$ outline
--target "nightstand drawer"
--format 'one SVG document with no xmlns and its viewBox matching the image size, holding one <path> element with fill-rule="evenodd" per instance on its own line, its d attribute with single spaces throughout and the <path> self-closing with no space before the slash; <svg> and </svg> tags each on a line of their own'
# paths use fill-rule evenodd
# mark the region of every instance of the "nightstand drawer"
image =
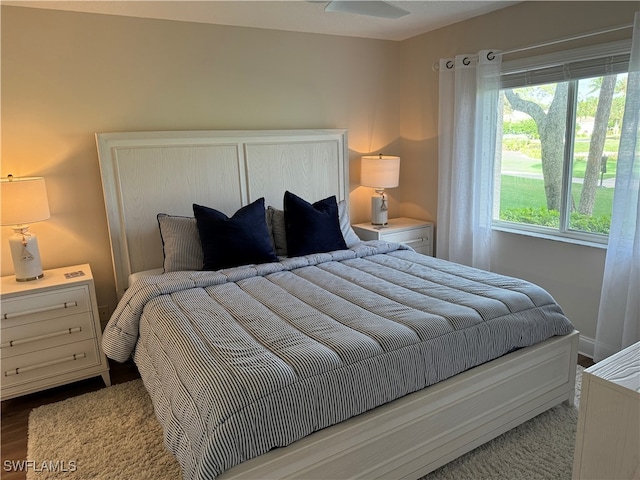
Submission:
<svg viewBox="0 0 640 480">
<path fill-rule="evenodd" d="M 371 240 L 380 240 L 384 241 L 404 244 L 410 246 L 418 253 L 431 256 L 433 253 L 433 225 L 431 222 L 402 217 L 390 219 L 387 225 L 383 227 L 373 225 L 369 223 L 364 223 L 353 225 L 354 230 L 360 239 L 364 241 Z"/>
<path fill-rule="evenodd" d="M 72 315 L 76 313 L 87 312 L 91 310 L 89 294 L 86 286 L 72 287 L 50 292 L 29 294 L 22 295 L 18 298 L 11 298 L 3 299 L 1 307 L 1 324 L 3 329 L 19 325 Z"/>
<path fill-rule="evenodd" d="M 48 349 L 33 353 L 10 357 L 2 360 L 2 384 L 3 388 L 30 382 L 54 376 L 59 376 L 65 373 L 83 369 L 100 364 L 100 360 L 97 354 L 98 350 L 95 338 Z"/>
<path fill-rule="evenodd" d="M 100 375 L 107 386 L 111 385 L 107 360 L 101 349 L 101 329 L 99 321 L 94 281 L 90 265 L 83 264 L 47 270 L 41 279 L 28 282 L 17 282 L 13 275 L 0 278 L 0 399 L 5 400 L 49 388 Z"/>
<path fill-rule="evenodd" d="M 382 231 L 383 240 L 388 242 L 403 243 L 413 246 L 412 243 L 422 242 L 423 243 L 430 244 L 430 236 L 431 228 L 419 228 L 417 229 L 408 230 L 390 233 L 385 233 Z"/>
<path fill-rule="evenodd" d="M 2 333 L 0 349 L 2 359 L 50 348 L 79 341 L 90 339 L 96 336 L 92 312 L 85 312 L 52 320 L 46 320 L 2 329 Z"/>
<path fill-rule="evenodd" d="M 431 255 L 431 243 L 422 239 L 418 239 L 416 240 L 403 242 L 403 244 L 408 246 L 414 249 L 418 253 L 426 255 Z"/>
</svg>

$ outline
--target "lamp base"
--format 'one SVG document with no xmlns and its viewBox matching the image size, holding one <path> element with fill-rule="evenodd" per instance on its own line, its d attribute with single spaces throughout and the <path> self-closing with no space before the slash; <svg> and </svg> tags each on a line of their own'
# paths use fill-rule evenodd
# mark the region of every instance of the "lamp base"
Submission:
<svg viewBox="0 0 640 480">
<path fill-rule="evenodd" d="M 42 278 L 44 274 L 41 263 L 37 240 L 36 236 L 28 231 L 28 227 L 23 227 L 19 229 L 15 228 L 15 234 L 9 237 L 9 241 L 12 258 L 14 266 L 16 281 L 21 282 L 32 281 Z"/>
<path fill-rule="evenodd" d="M 387 202 L 386 198 L 384 194 L 379 194 L 371 196 L 371 225 L 387 225 L 388 221 L 388 217 Z"/>
</svg>

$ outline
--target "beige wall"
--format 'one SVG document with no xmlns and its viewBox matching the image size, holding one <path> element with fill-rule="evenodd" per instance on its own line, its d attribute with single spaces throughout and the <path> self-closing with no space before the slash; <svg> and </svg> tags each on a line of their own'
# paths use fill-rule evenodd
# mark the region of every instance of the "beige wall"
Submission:
<svg viewBox="0 0 640 480">
<path fill-rule="evenodd" d="M 638 2 L 534 2 L 527 2 L 401 42 L 393 42 L 45 10 L 1 6 L 2 63 L 1 78 L 2 161 L 0 175 L 43 175 L 47 180 L 52 218 L 31 228 L 38 234 L 45 269 L 88 261 L 96 274 L 99 303 L 114 306 L 115 298 L 107 230 L 94 137 L 95 132 L 137 130 L 210 129 L 348 128 L 351 153 L 352 219 L 357 222 L 368 219 L 370 190 L 357 186 L 360 153 L 381 152 L 402 155 L 401 187 L 391 190 L 391 216 L 403 215 L 435 220 L 437 211 L 437 145 L 438 77 L 431 67 L 439 58 L 491 48 L 506 50 L 631 22 Z M 494 270 L 535 281 L 551 291 L 586 337 L 593 338 L 604 259 L 604 250 L 497 232 L 492 257 Z M 2 276 L 13 272 L 6 244 L 10 229 L 2 227 L 0 264 Z M 554 47 L 536 53 L 631 35 L 629 31 Z"/>
<path fill-rule="evenodd" d="M 411 166 L 411 172 L 403 171 L 401 198 L 401 210 L 404 215 L 435 219 L 437 214 L 437 158 L 438 74 L 431 67 L 441 58 L 493 48 L 505 51 L 633 22 L 633 16 L 639 5 L 637 1 L 621 2 L 540 2 L 536 1 L 523 3 L 410 39 L 402 43 L 401 106 L 401 135 L 403 139 L 403 167 Z M 604 249 L 576 245 L 506 233 L 496 232 L 494 236 L 492 259 L 492 270 L 530 280 L 548 289 L 584 336 L 581 348 L 589 354 L 589 338 L 594 339 L 605 255 Z M 631 37 L 631 28 L 620 32 L 529 51 L 525 54 L 533 55 Z M 504 56 L 505 61 L 515 59 L 517 54 Z"/>
<path fill-rule="evenodd" d="M 2 119 L 1 176 L 43 175 L 47 182 L 52 218 L 31 227 L 38 236 L 44 268 L 89 262 L 96 276 L 99 303 L 116 307 L 108 236 L 94 132 L 143 130 L 348 128 L 351 153 L 352 217 L 356 222 L 368 219 L 368 199 L 373 190 L 357 186 L 360 153 L 399 153 L 399 43 L 350 38 L 57 11 L 2 6 Z M 2 227 L 1 254 L 2 276 L 14 273 L 6 241 L 11 228 Z M 398 215 L 397 203 L 391 213 Z"/>
</svg>

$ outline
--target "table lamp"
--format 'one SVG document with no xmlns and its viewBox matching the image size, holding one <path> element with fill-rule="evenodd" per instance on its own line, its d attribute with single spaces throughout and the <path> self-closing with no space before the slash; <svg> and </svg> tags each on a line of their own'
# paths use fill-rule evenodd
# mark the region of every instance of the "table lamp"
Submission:
<svg viewBox="0 0 640 480">
<path fill-rule="evenodd" d="M 0 224 L 13 227 L 14 233 L 9 239 L 10 248 L 15 272 L 16 281 L 22 282 L 36 280 L 44 276 L 36 236 L 29 231 L 29 224 L 45 220 L 50 218 L 50 214 L 44 177 L 29 177 L 15 178 L 11 174 L 6 178 L 0 179 L 1 217 Z"/>
<path fill-rule="evenodd" d="M 361 185 L 375 188 L 375 193 L 371 199 L 371 223 L 374 225 L 386 225 L 388 222 L 388 202 L 385 193 L 385 188 L 391 188 L 399 186 L 399 179 L 400 157 L 394 156 L 385 156 L 381 154 L 375 156 L 361 156 Z"/>
</svg>

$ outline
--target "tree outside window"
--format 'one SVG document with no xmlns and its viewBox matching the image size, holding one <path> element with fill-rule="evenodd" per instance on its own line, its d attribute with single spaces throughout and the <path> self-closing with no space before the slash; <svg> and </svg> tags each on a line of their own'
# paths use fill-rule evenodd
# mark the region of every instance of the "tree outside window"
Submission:
<svg viewBox="0 0 640 480">
<path fill-rule="evenodd" d="M 500 121 L 496 166 L 496 205 L 494 216 L 496 221 L 509 222 L 525 229 L 529 226 L 562 234 L 577 233 L 593 240 L 606 241 L 610 226 L 618 149 L 626 90 L 626 74 L 614 74 L 539 85 L 502 89 L 501 94 L 502 117 Z"/>
</svg>

